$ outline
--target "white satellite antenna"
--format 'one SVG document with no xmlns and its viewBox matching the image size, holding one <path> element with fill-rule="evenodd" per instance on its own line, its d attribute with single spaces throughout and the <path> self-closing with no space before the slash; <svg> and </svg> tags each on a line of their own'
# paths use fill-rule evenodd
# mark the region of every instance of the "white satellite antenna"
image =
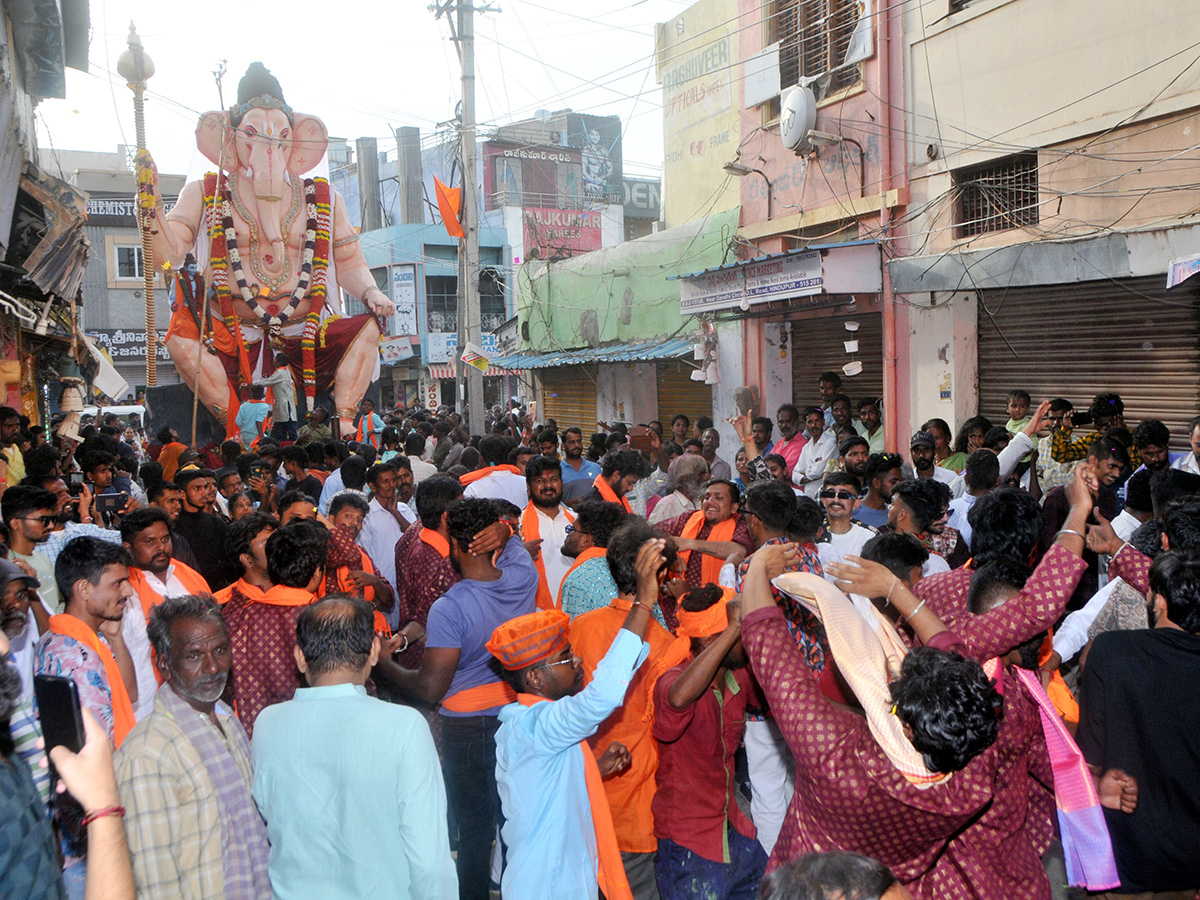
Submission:
<svg viewBox="0 0 1200 900">
<path fill-rule="evenodd" d="M 814 128 L 816 117 L 816 100 L 813 91 L 806 85 L 796 85 L 784 98 L 781 106 L 780 125 L 781 139 L 785 147 L 798 153 L 811 149 L 806 136 Z"/>
</svg>

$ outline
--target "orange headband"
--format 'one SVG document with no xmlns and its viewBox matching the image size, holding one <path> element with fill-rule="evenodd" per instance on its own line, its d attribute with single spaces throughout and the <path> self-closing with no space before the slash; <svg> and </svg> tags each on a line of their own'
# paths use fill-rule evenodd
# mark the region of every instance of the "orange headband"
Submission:
<svg viewBox="0 0 1200 900">
<path fill-rule="evenodd" d="M 705 610 L 693 612 L 680 608 L 677 612 L 678 625 L 677 632 L 679 636 L 701 639 L 724 631 L 729 625 L 726 603 L 729 598 L 727 591 L 721 599 Z"/>
</svg>

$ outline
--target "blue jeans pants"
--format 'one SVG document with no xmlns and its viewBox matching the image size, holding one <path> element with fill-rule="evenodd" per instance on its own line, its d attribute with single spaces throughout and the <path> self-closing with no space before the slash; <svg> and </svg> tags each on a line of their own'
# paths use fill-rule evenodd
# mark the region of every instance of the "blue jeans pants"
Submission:
<svg viewBox="0 0 1200 900">
<path fill-rule="evenodd" d="M 489 900 L 490 860 L 496 828 L 504 822 L 495 778 L 496 760 L 495 735 L 500 725 L 496 716 L 442 716 L 441 745 L 448 803 L 457 822 L 459 838 L 456 862 L 460 900 Z"/>
</svg>

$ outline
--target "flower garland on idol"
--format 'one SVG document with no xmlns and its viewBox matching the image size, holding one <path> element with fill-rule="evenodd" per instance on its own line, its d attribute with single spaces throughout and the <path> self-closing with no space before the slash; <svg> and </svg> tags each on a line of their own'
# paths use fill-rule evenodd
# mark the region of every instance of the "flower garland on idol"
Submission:
<svg viewBox="0 0 1200 900">
<path fill-rule="evenodd" d="M 242 385 L 249 385 L 251 378 L 249 359 L 239 318 L 234 310 L 228 275 L 232 272 L 242 299 L 262 322 L 266 333 L 272 340 L 277 339 L 283 326 L 306 296 L 310 299 L 310 307 L 304 318 L 304 327 L 301 337 L 302 372 L 307 408 L 313 410 L 316 393 L 316 337 L 327 295 L 326 278 L 330 247 L 331 195 L 328 181 L 322 178 L 304 179 L 304 190 L 306 217 L 305 240 L 297 283 L 287 304 L 274 316 L 263 308 L 245 276 L 233 218 L 233 207 L 228 183 L 213 172 L 205 177 L 205 200 L 210 213 L 219 218 L 220 224 L 213 228 L 210 258 L 214 286 L 225 323 L 239 345 L 239 373 Z M 263 353 L 268 352 L 264 339 Z"/>
</svg>

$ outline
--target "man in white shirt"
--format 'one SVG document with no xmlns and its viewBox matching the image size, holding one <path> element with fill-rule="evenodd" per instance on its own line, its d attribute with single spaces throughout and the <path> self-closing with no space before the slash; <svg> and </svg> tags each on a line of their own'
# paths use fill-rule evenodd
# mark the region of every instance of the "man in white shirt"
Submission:
<svg viewBox="0 0 1200 900">
<path fill-rule="evenodd" d="M 849 555 L 859 556 L 864 545 L 875 535 L 875 531 L 852 521 L 852 516 L 859 503 L 859 485 L 855 477 L 843 471 L 825 474 L 819 495 L 821 503 L 825 509 L 828 541 L 842 557 Z"/>
<path fill-rule="evenodd" d="M 1200 464 L 1198 464 L 1198 456 L 1200 456 L 1200 417 L 1195 417 L 1190 424 L 1189 438 L 1192 450 L 1179 458 L 1170 467 L 1194 474 L 1200 475 Z"/>
<path fill-rule="evenodd" d="M 381 575 L 398 595 L 396 587 L 395 547 L 406 529 L 416 519 L 407 505 L 399 501 L 397 495 L 397 470 L 392 464 L 395 460 L 390 463 L 373 465 L 368 471 L 368 481 L 371 491 L 368 514 L 364 518 L 356 542 L 375 564 Z M 399 609 L 397 603 L 387 615 L 393 628 L 398 624 Z"/>
<path fill-rule="evenodd" d="M 824 413 L 816 407 L 809 407 L 804 410 L 805 430 L 809 440 L 801 450 L 792 475 L 793 483 L 804 491 L 805 495 L 813 499 L 817 499 L 828 462 L 837 452 L 837 443 L 832 428 L 826 430 Z"/>
<path fill-rule="evenodd" d="M 129 582 L 137 594 L 125 606 L 122 619 L 121 632 L 135 668 L 137 692 L 134 714 L 139 720 L 152 710 L 158 685 L 151 656 L 151 647 L 146 627 L 149 610 L 165 599 L 189 595 L 212 594 L 208 584 L 199 573 L 172 557 L 173 547 L 168 513 L 155 505 L 134 510 L 121 519 L 121 541 L 130 554 Z"/>
<path fill-rule="evenodd" d="M 271 387 L 273 394 L 273 415 L 274 425 L 272 434 L 278 440 L 296 441 L 297 435 L 297 410 L 293 380 L 287 356 L 282 353 L 276 353 L 274 362 L 276 367 L 275 372 L 260 381 L 261 385 Z"/>
<path fill-rule="evenodd" d="M 525 478 L 527 486 L 528 502 L 521 517 L 521 535 L 526 542 L 541 541 L 535 563 L 539 575 L 536 596 L 538 609 L 546 609 L 554 607 L 563 578 L 574 561 L 561 553 L 575 517 L 562 503 L 563 487 L 560 462 L 550 457 L 536 456 L 527 463 Z"/>
<path fill-rule="evenodd" d="M 414 431 L 406 436 L 404 443 L 405 454 L 409 460 L 412 470 L 414 485 L 419 484 L 433 474 L 437 474 L 438 470 L 435 465 L 424 461 L 423 455 L 426 450 L 427 439 L 419 432 Z"/>
<path fill-rule="evenodd" d="M 520 509 L 528 503 L 527 480 L 517 472 L 517 467 L 504 464 L 508 451 L 508 446 L 504 439 L 497 435 L 488 435 L 481 440 L 479 448 L 488 468 L 464 477 L 464 498 L 505 499 Z"/>
<path fill-rule="evenodd" d="M 670 465 L 668 471 L 669 484 L 673 489 L 672 493 L 658 501 L 651 513 L 648 521 L 652 526 L 687 512 L 694 512 L 700 508 L 700 502 L 709 478 L 710 471 L 707 463 L 702 456 L 685 454 L 675 458 Z"/>
<path fill-rule="evenodd" d="M 972 452 L 967 458 L 963 473 L 964 483 L 966 491 L 963 495 L 952 500 L 949 505 L 949 516 L 947 525 L 958 530 L 963 540 L 970 544 L 972 529 L 968 519 L 969 512 L 978 498 L 987 494 L 999 487 L 1001 470 L 998 456 L 988 449 L 980 449 Z"/>
</svg>

